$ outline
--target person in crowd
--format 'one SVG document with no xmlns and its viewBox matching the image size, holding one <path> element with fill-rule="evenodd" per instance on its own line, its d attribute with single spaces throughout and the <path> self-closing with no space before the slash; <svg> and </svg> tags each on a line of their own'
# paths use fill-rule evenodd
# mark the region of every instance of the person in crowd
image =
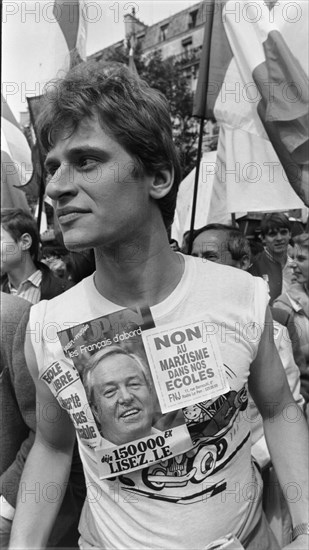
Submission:
<svg viewBox="0 0 309 550">
<path fill-rule="evenodd" d="M 65 260 L 58 256 L 53 256 L 55 257 L 50 257 L 47 259 L 42 259 L 43 263 L 47 265 L 54 274 L 60 279 L 67 279 L 67 270 Z"/>
<path fill-rule="evenodd" d="M 308 288 L 309 274 L 309 234 L 305 232 L 294 237 L 294 256 L 292 265 L 295 279 L 284 293 L 283 293 L 274 301 L 274 306 L 285 310 L 294 320 L 300 340 L 301 349 L 306 359 L 306 370 L 308 378 L 309 376 L 309 292 Z"/>
<path fill-rule="evenodd" d="M 42 299 L 50 299 L 60 294 L 66 289 L 66 285 L 65 281 L 58 278 L 44 263 L 37 260 L 39 247 L 39 236 L 36 223 L 31 214 L 20 209 L 1 209 L 1 289 L 3 292 L 16 295 L 29 301 L 33 304 L 38 302 Z"/>
<path fill-rule="evenodd" d="M 292 266 L 292 260 L 288 254 L 288 248 L 291 237 L 291 225 L 289 219 L 284 213 L 277 212 L 265 214 L 262 219 L 260 227 L 262 240 L 265 249 L 261 253 L 257 255 L 248 271 L 253 275 L 263 277 L 267 282 L 269 286 L 270 300 L 270 305 L 283 292 L 286 290 L 290 283 L 293 275 Z"/>
<path fill-rule="evenodd" d="M 192 251 L 192 255 L 215 262 L 243 269 L 250 272 L 250 244 L 247 238 L 237 229 L 231 226 L 217 223 L 219 224 L 209 224 L 201 228 L 194 231 Z M 309 400 L 309 376 L 304 353 L 300 341 L 300 336 L 301 332 L 295 324 L 291 312 L 291 308 L 281 307 L 278 301 L 270 307 L 273 319 L 288 330 L 288 337 L 283 340 L 291 342 L 294 360 L 300 372 L 301 390 L 299 390 L 307 403 Z"/>
<path fill-rule="evenodd" d="M 96 272 L 58 297 L 32 306 L 25 348 L 29 368 L 35 381 L 39 403 L 53 403 L 53 423 L 40 417 L 36 436 L 22 480 L 25 484 L 54 482 L 61 486 L 66 480 L 76 431 L 88 492 L 79 527 L 81 548 L 201 549 L 229 533 L 233 533 L 247 550 L 255 548 L 279 548 L 262 512 L 260 474 L 251 459 L 250 428 L 242 413 L 247 405 L 247 383 L 263 418 L 265 432 L 272 459 L 283 487 L 291 481 L 303 489 L 299 499 L 289 503 L 293 524 L 293 541 L 287 548 L 306 548 L 308 543 L 307 479 L 308 475 L 308 429 L 300 408 L 298 423 L 284 421 L 287 407 L 293 399 L 270 331 L 262 328 L 272 322 L 268 307 L 268 294 L 263 281 L 242 271 L 173 252 L 169 245 L 168 230 L 173 220 L 180 177 L 180 164 L 173 141 L 169 109 L 165 97 L 123 67 L 109 65 L 99 71 L 96 64 L 89 61 L 74 68 L 50 90 L 38 127 L 40 142 L 47 154 L 45 164 L 51 176 L 46 191 L 53 201 L 66 247 L 70 250 L 95 249 Z M 80 383 L 54 332 L 35 339 L 32 328 L 56 325 L 55 332 L 118 310 L 148 306 L 156 327 L 183 326 L 194 319 L 212 330 L 224 330 L 224 338 L 216 337 L 222 374 L 230 387 L 229 394 L 209 400 L 205 389 L 201 396 L 207 419 L 200 430 L 194 421 L 194 449 L 169 460 L 109 479 L 99 479 L 95 445 L 89 445 L 88 430 L 76 430 L 72 419 L 76 413 L 72 404 L 79 401 L 77 390 Z M 43 548 L 62 500 L 24 504 L 19 498 L 10 544 L 11 548 Z M 71 408 L 62 409 L 59 393 L 52 385 L 52 376 L 62 369 L 65 385 L 71 380 L 69 401 Z M 260 325 L 260 337 L 235 337 L 235 326 L 250 327 Z M 52 375 L 47 385 L 43 378 L 46 367 Z M 251 498 L 242 488 L 253 487 Z M 240 488 L 239 498 L 230 493 Z M 216 468 L 211 467 L 216 457 Z"/>
<path fill-rule="evenodd" d="M 34 441 L 36 428 L 36 407 L 35 386 L 27 368 L 23 345 L 31 304 L 24 299 L 1 292 L 1 315 L 0 378 L 0 442 L 1 446 L 0 461 L 0 497 L 1 501 L 0 524 L 0 545 L 2 550 L 8 547 L 11 529 L 16 507 L 18 489 L 25 462 Z M 74 452 L 69 481 L 63 502 L 47 543 L 48 547 L 73 547 L 77 545 L 78 537 L 78 523 L 85 496 L 85 481 L 77 447 Z M 44 498 L 54 498 L 48 492 L 48 488 L 39 488 L 35 485 L 37 492 L 35 498 L 40 501 Z M 30 489 L 27 495 L 27 487 L 24 487 L 25 499 L 30 498 Z M 40 414 L 48 414 L 48 409 L 40 410 Z"/>
<path fill-rule="evenodd" d="M 121 346 L 110 346 L 95 354 L 88 362 L 83 373 L 83 381 L 91 408 L 102 435 L 106 439 L 115 444 L 120 445 L 150 435 L 155 413 L 155 398 L 151 381 L 146 367 L 142 364 L 141 359 L 132 353 L 128 353 Z"/>
<path fill-rule="evenodd" d="M 175 239 L 170 239 L 170 246 L 172 249 L 172 250 L 176 252 L 180 251 L 180 248 L 177 240 Z"/>
<path fill-rule="evenodd" d="M 291 520 L 280 489 L 275 473 L 272 468 L 269 453 L 264 435 L 262 419 L 252 399 L 249 399 L 249 417 L 252 423 L 252 446 L 251 453 L 263 471 L 263 478 L 265 483 L 264 498 L 264 507 L 271 525 L 281 545 L 289 542 L 291 535 Z M 225 265 L 247 270 L 250 263 L 250 244 L 246 237 L 237 229 L 231 226 L 220 224 L 209 224 L 195 232 L 196 237 L 193 241 L 192 254 Z M 283 364 L 291 391 L 296 403 L 303 409 L 305 401 L 300 392 L 300 371 L 295 362 L 291 342 L 284 331 L 284 326 L 280 321 L 285 321 L 284 311 L 279 310 L 272 307 L 271 311 L 274 319 L 274 337 L 276 346 Z M 295 328 L 293 333 L 295 337 Z"/>
<path fill-rule="evenodd" d="M 239 230 L 226 224 L 212 223 L 194 231 L 193 237 L 192 256 L 198 257 L 206 260 L 247 270 L 250 265 L 250 246 L 248 240 L 243 236 Z"/>
<path fill-rule="evenodd" d="M 92 249 L 79 252 L 75 252 L 73 251 L 69 252 L 65 258 L 65 262 L 67 275 L 70 286 L 74 285 L 81 281 L 85 277 L 91 275 L 95 270 L 95 264 L 94 253 Z"/>
</svg>

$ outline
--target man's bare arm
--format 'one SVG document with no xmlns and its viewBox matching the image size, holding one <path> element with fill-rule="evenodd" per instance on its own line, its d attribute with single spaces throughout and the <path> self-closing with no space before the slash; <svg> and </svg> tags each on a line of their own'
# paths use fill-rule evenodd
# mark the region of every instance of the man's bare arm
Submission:
<svg viewBox="0 0 309 550">
<path fill-rule="evenodd" d="M 250 369 L 249 390 L 263 418 L 265 436 L 273 464 L 292 516 L 293 526 L 308 522 L 308 448 L 309 444 L 308 429 L 302 410 L 296 404 L 290 391 L 284 370 L 273 340 L 272 320 L 270 311 L 267 309 L 265 328 L 261 340 L 257 356 Z M 298 548 L 307 548 L 308 540 L 307 536 L 302 536 L 297 539 Z"/>
<path fill-rule="evenodd" d="M 38 369 L 30 338 L 27 333 L 25 345 L 25 354 L 29 370 L 35 382 L 37 394 L 37 415 L 36 438 L 27 460 L 21 480 L 10 542 L 10 549 L 22 548 L 27 549 L 41 548 L 45 547 L 63 498 L 70 471 L 72 454 L 75 438 L 75 431 L 69 416 L 60 406 L 44 382 L 38 379 Z"/>
</svg>

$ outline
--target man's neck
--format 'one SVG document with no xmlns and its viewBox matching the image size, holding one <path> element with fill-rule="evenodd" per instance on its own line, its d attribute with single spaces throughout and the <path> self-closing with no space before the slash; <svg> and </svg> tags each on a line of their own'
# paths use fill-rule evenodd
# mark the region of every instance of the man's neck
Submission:
<svg viewBox="0 0 309 550">
<path fill-rule="evenodd" d="M 30 256 L 24 259 L 19 266 L 17 266 L 10 271 L 7 275 L 10 283 L 16 290 L 23 281 L 27 280 L 31 275 L 37 271 L 37 268 Z"/>
<path fill-rule="evenodd" d="M 281 264 L 282 268 L 283 267 L 286 265 L 287 259 L 288 256 L 286 251 L 281 253 L 275 254 L 272 252 L 266 247 L 267 252 L 272 259 L 277 262 Z"/>
<path fill-rule="evenodd" d="M 95 276 L 95 283 L 98 291 L 107 299 L 124 307 L 146 304 L 152 306 L 162 301 L 170 295 L 181 279 L 184 269 L 184 263 L 182 257 L 172 251 L 169 245 L 167 237 L 164 233 L 162 235 L 156 234 L 151 235 L 148 241 L 144 239 L 122 245 L 112 249 L 97 249 L 95 253 L 97 270 Z"/>
</svg>

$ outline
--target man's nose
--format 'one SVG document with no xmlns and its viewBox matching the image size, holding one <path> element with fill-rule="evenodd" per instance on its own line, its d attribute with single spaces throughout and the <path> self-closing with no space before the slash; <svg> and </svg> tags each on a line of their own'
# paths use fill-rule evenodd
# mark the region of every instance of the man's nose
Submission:
<svg viewBox="0 0 309 550">
<path fill-rule="evenodd" d="M 119 388 L 119 392 L 118 399 L 120 403 L 124 403 L 131 402 L 133 398 L 133 396 L 128 387 L 124 385 Z"/>
<path fill-rule="evenodd" d="M 74 179 L 74 172 L 72 168 L 68 163 L 62 163 L 54 174 L 52 175 L 47 183 L 46 189 L 46 193 L 53 201 L 58 200 L 61 196 L 69 194 L 76 194 L 76 187 Z"/>
</svg>

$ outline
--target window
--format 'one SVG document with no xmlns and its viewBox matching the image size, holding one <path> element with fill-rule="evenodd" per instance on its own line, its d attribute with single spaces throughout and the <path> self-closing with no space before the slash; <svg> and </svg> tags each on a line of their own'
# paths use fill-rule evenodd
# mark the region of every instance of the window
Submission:
<svg viewBox="0 0 309 550">
<path fill-rule="evenodd" d="M 189 47 L 190 49 L 192 45 L 192 37 L 190 37 L 192 36 L 188 37 L 182 40 L 182 47 L 184 51 L 188 51 Z"/>
<path fill-rule="evenodd" d="M 190 12 L 189 17 L 189 22 L 188 27 L 189 29 L 194 28 L 195 28 L 197 19 L 198 10 L 193 10 L 195 11 Z"/>
<path fill-rule="evenodd" d="M 167 37 L 168 26 L 168 22 L 167 24 L 161 26 L 160 29 L 160 41 L 165 41 Z"/>
<path fill-rule="evenodd" d="M 142 33 L 137 35 L 137 43 L 140 44 L 141 44 L 145 36 L 145 32 Z"/>
</svg>

